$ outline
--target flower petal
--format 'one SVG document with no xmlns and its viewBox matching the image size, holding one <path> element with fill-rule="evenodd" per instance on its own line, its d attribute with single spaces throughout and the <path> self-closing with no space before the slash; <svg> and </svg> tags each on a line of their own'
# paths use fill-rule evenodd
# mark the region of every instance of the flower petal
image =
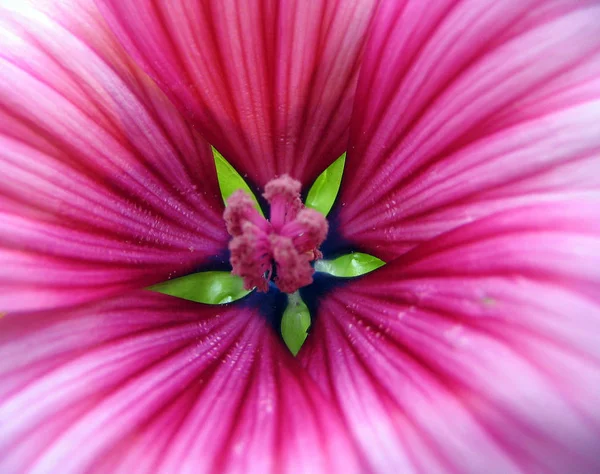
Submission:
<svg viewBox="0 0 600 474">
<path fill-rule="evenodd" d="M 344 412 L 348 424 L 376 472 L 422 472 L 501 473 L 524 472 L 600 472 L 597 450 L 600 442 L 600 254 L 600 200 L 535 206 L 503 213 L 463 227 L 419 247 L 378 270 L 337 289 L 320 300 L 315 325 L 299 355 L 307 370 Z"/>
<path fill-rule="evenodd" d="M 59 2 L 3 2 L 0 7 L 0 174 L 0 310 L 10 311 L 67 305 L 162 281 L 175 274 L 192 271 L 225 252 L 227 236 L 221 214 L 223 209 L 210 148 L 177 113 L 174 107 L 120 47 L 97 10 L 89 1 L 70 0 Z"/>
<path fill-rule="evenodd" d="M 535 202 L 561 200 L 570 194 L 598 188 L 600 183 L 600 29 L 600 3 L 596 1 L 480 0 L 421 2 L 423 1 L 385 2 L 374 22 L 373 35 L 367 47 L 358 86 L 345 176 L 342 186 L 338 219 L 341 236 L 353 247 L 388 261 L 442 232 L 498 211 Z"/>
<path fill-rule="evenodd" d="M 352 447 L 334 409 L 329 406 L 266 321 L 252 305 L 205 306 L 150 292 L 138 292 L 124 297 L 61 312 L 8 315 L 0 321 L 0 378 L 0 472 L 180 473 L 185 472 L 357 472 L 357 466 Z"/>
<path fill-rule="evenodd" d="M 261 188 L 275 176 L 288 173 L 306 185 L 346 150 L 348 127 L 364 39 L 375 0 L 314 0 L 310 1 L 250 0 L 207 2 L 196 0 L 177 0 L 166 3 L 147 0 L 98 0 L 109 22 L 126 47 L 175 102 L 198 124 L 206 138 L 246 177 Z"/>
</svg>

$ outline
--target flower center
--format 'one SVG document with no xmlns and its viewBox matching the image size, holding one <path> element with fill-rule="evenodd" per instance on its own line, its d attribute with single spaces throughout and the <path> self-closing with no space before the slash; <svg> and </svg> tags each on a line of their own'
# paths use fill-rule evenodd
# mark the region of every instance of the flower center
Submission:
<svg viewBox="0 0 600 474">
<path fill-rule="evenodd" d="M 319 247 L 327 235 L 328 225 L 324 216 L 317 211 L 305 207 L 300 198 L 301 183 L 293 179 L 286 174 L 267 183 L 263 195 L 270 205 L 270 220 L 265 219 L 256 209 L 252 197 L 242 190 L 237 191 L 229 197 L 224 215 L 229 234 L 233 237 L 229 244 L 232 273 L 241 277 L 244 281 L 244 287 L 249 290 L 255 287 L 260 291 L 267 292 L 272 277 L 280 290 L 286 293 L 293 293 L 300 288 L 312 283 L 314 270 L 310 262 L 322 257 Z"/>
</svg>

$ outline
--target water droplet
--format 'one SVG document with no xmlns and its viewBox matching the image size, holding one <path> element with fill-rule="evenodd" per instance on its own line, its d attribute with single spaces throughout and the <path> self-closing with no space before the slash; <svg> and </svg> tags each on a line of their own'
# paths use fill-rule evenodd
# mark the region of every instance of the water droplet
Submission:
<svg viewBox="0 0 600 474">
<path fill-rule="evenodd" d="M 243 452 L 244 444 L 244 443 L 240 441 L 235 444 L 233 448 L 233 451 L 235 455 L 239 455 Z"/>
<path fill-rule="evenodd" d="M 467 338 L 464 333 L 464 329 L 462 325 L 456 325 L 451 328 L 445 331 L 444 332 L 444 336 L 449 343 L 454 346 L 464 346 L 467 342 Z"/>
<path fill-rule="evenodd" d="M 481 303 L 486 307 L 492 307 L 496 305 L 497 303 L 496 299 L 492 298 L 494 297 L 487 296 L 483 296 L 481 299 Z"/>
</svg>

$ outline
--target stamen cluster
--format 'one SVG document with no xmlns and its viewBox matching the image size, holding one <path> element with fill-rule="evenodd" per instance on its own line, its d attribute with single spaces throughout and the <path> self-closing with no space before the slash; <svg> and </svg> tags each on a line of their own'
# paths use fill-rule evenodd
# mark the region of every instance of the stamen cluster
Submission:
<svg viewBox="0 0 600 474">
<path fill-rule="evenodd" d="M 314 270 L 310 262 L 322 257 L 319 247 L 325 239 L 329 227 L 324 216 L 317 211 L 304 207 L 300 197 L 301 183 L 293 179 L 286 174 L 268 182 L 263 195 L 270 205 L 270 220 L 265 219 L 258 211 L 253 200 L 246 192 L 239 190 L 229 197 L 224 215 L 229 234 L 233 237 L 229 244 L 232 273 L 242 278 L 246 289 L 256 288 L 263 292 L 268 291 L 269 283 L 275 272 L 274 282 L 280 290 L 287 293 L 292 293 L 302 287 L 312 283 Z"/>
</svg>

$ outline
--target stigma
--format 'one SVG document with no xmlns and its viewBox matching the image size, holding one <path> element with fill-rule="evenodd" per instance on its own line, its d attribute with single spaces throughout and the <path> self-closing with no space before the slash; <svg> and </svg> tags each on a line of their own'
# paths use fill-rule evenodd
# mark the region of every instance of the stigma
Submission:
<svg viewBox="0 0 600 474">
<path fill-rule="evenodd" d="M 271 279 L 284 293 L 293 293 L 300 288 L 312 283 L 314 270 L 311 262 L 323 256 L 319 250 L 328 232 L 328 224 L 324 216 L 316 210 L 306 208 L 300 198 L 301 183 L 286 174 L 267 183 L 263 195 L 270 206 L 270 219 L 266 219 L 259 213 L 251 196 L 239 189 L 229 197 L 224 215 L 228 231 L 232 238 L 229 244 L 232 273 L 243 278 L 245 288 L 249 290 L 254 288 L 267 293 Z"/>
</svg>

